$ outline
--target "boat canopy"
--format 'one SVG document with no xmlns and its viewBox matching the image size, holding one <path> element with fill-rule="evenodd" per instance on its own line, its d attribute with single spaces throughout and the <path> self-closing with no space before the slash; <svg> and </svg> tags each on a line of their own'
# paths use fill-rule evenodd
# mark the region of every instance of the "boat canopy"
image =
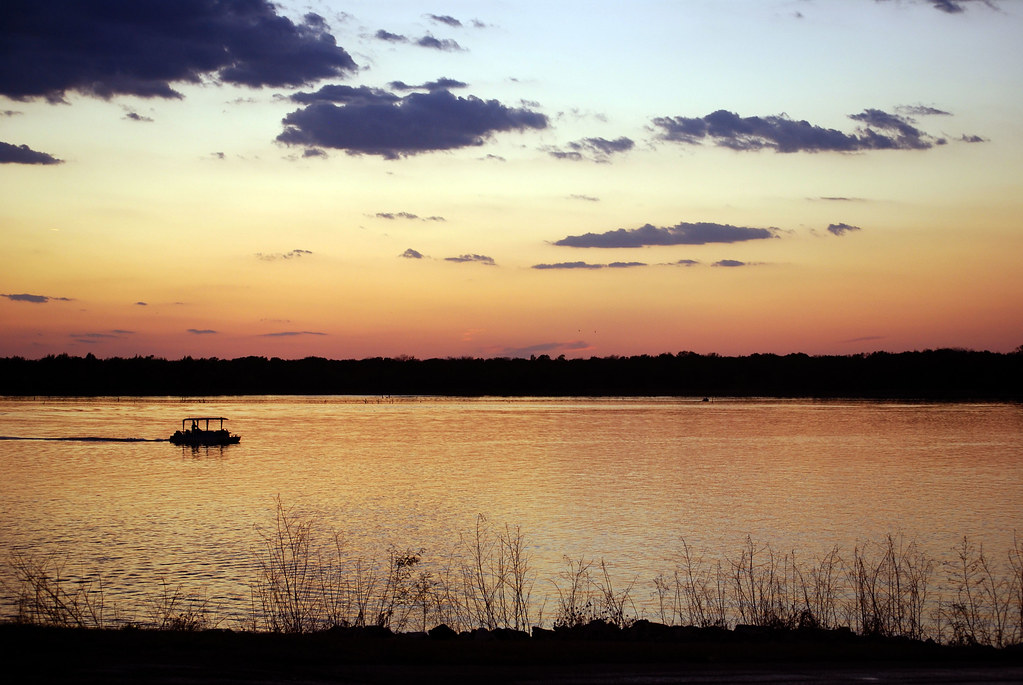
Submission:
<svg viewBox="0 0 1023 685">
<path fill-rule="evenodd" d="M 205 426 L 204 430 L 210 430 L 209 425 L 211 421 L 220 421 L 219 429 L 223 431 L 223 422 L 229 420 L 224 417 L 190 417 L 182 419 L 182 431 L 186 430 L 186 423 L 190 423 L 194 426 L 198 428 L 198 422 L 205 422 Z"/>
</svg>

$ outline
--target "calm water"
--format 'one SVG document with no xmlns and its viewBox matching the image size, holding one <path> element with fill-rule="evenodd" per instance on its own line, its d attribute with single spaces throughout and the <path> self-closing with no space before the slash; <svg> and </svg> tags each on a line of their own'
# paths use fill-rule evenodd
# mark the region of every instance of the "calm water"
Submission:
<svg viewBox="0 0 1023 685">
<path fill-rule="evenodd" d="M 521 527 L 541 578 L 555 576 L 568 558 L 606 559 L 615 575 L 644 587 L 660 572 L 670 572 L 680 537 L 709 558 L 735 557 L 747 534 L 779 551 L 797 550 L 803 557 L 900 532 L 941 560 L 965 534 L 1001 558 L 1023 521 L 1023 406 L 1002 404 L 927 404 L 755 400 L 601 399 L 466 399 L 313 397 L 224 397 L 193 401 L 175 398 L 20 400 L 0 398 L 0 436 L 27 438 L 86 437 L 166 438 L 186 415 L 228 416 L 231 430 L 244 436 L 240 445 L 194 451 L 161 442 L 99 442 L 0 440 L 0 548 L 67 555 L 74 570 L 102 574 L 106 595 L 118 603 L 142 602 L 162 581 L 207 590 L 226 614 L 248 608 L 260 530 L 272 525 L 275 495 L 300 516 L 345 533 L 352 554 L 380 560 L 389 546 L 425 548 L 427 561 L 453 552 L 481 512 L 495 523 Z"/>
</svg>

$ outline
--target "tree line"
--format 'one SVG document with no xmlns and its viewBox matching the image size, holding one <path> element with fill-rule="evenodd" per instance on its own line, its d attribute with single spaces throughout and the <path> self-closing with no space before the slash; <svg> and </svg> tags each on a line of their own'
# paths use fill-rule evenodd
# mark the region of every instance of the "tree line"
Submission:
<svg viewBox="0 0 1023 685">
<path fill-rule="evenodd" d="M 335 360 L 318 357 L 291 360 L 251 356 L 231 359 L 185 357 L 176 361 L 149 356 L 103 358 L 62 354 L 33 359 L 18 357 L 0 358 L 0 394 L 12 396 L 183 396 L 280 394 L 504 396 L 735 396 L 966 400 L 1023 400 L 1023 346 L 1012 353 L 943 349 L 895 353 L 811 356 L 806 354 L 729 356 L 683 352 L 673 354 L 597 357 L 573 359 L 543 355 L 526 358 L 439 358 L 420 360 L 412 357 Z"/>
</svg>

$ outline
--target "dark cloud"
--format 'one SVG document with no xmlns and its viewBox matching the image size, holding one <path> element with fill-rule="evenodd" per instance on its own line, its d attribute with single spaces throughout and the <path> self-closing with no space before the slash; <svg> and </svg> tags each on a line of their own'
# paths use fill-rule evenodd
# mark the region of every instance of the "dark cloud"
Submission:
<svg viewBox="0 0 1023 685">
<path fill-rule="evenodd" d="M 219 333 L 215 330 L 211 329 L 198 329 L 190 328 L 185 332 L 195 335 L 210 335 Z"/>
<path fill-rule="evenodd" d="M 716 262 L 711 265 L 717 267 L 737 267 L 748 266 L 748 263 L 736 260 L 728 259 L 724 259 Z"/>
<path fill-rule="evenodd" d="M 328 157 L 327 152 L 321 149 L 317 148 L 308 148 L 303 151 L 302 156 L 303 158 L 307 158 L 318 157 L 324 158 Z"/>
<path fill-rule="evenodd" d="M 138 301 L 134 303 L 134 304 L 138 306 L 148 306 L 148 303 L 143 301 Z"/>
<path fill-rule="evenodd" d="M 305 249 L 295 249 L 285 253 L 256 253 L 255 256 L 259 259 L 265 261 L 272 261 L 294 259 L 313 254 L 313 252 Z"/>
<path fill-rule="evenodd" d="M 315 92 L 299 92 L 290 96 L 290 100 L 303 104 L 311 104 L 321 102 L 328 102 L 359 105 L 386 104 L 397 102 L 400 97 L 381 89 L 364 86 L 355 87 L 351 86 L 330 84 L 325 85 Z"/>
<path fill-rule="evenodd" d="M 861 198 L 851 197 L 833 196 L 822 196 L 817 199 L 826 201 L 847 202 L 857 202 L 864 200 Z"/>
<path fill-rule="evenodd" d="M 443 15 L 427 14 L 426 16 L 434 22 L 445 24 L 452 27 L 461 27 L 462 23 L 458 20 L 448 15 Z"/>
<path fill-rule="evenodd" d="M 566 262 L 550 264 L 540 264 L 534 265 L 530 268 L 541 270 L 564 269 L 582 269 L 591 270 L 607 268 L 617 269 L 622 268 L 644 267 L 649 265 L 641 262 L 614 262 L 607 264 L 592 264 L 580 261 L 575 262 Z"/>
<path fill-rule="evenodd" d="M 276 6 L 267 0 L 190 0 L 178 2 L 152 2 L 57 0 L 7 0 L 0 10 L 0 93 L 16 99 L 41 97 L 60 102 L 68 90 L 105 98 L 121 94 L 146 97 L 181 98 L 172 83 L 198 83 L 205 77 L 218 82 L 254 87 L 271 86 L 295 86 L 329 77 L 339 77 L 356 70 L 357 66 L 346 50 L 339 48 L 321 16 L 308 13 L 299 25 L 278 14 Z"/>
<path fill-rule="evenodd" d="M 897 106 L 895 109 L 901 113 L 910 116 L 951 116 L 952 113 L 929 106 L 919 105 L 908 105 L 906 106 Z"/>
<path fill-rule="evenodd" d="M 391 159 L 432 151 L 482 145 L 494 132 L 547 128 L 548 122 L 544 115 L 533 111 L 506 107 L 496 100 L 482 100 L 473 96 L 457 97 L 447 91 L 435 91 L 428 93 L 412 93 L 393 103 L 351 103 L 340 106 L 328 103 L 316 103 L 288 114 L 283 121 L 285 128 L 276 140 L 285 144 L 343 149 L 352 154 L 375 154 Z"/>
<path fill-rule="evenodd" d="M 564 269 L 598 269 L 603 268 L 604 265 L 600 264 L 592 264 L 581 261 L 577 261 L 573 262 L 565 262 L 549 264 L 537 264 L 532 266 L 531 268 L 541 270 Z"/>
<path fill-rule="evenodd" d="M 411 248 L 410 248 L 400 255 L 402 258 L 411 259 L 423 259 L 425 255 Z"/>
<path fill-rule="evenodd" d="M 716 145 L 740 151 L 771 149 L 781 153 L 836 151 L 843 152 L 888 149 L 927 149 L 947 141 L 929 135 L 914 126 L 912 119 L 875 109 L 868 109 L 848 117 L 862 124 L 861 128 L 851 134 L 814 125 L 804 120 L 796 121 L 784 115 L 743 117 L 725 110 L 719 110 L 703 117 L 660 117 L 653 120 L 654 126 L 660 130 L 658 137 L 662 140 L 687 144 L 699 144 L 709 137 Z"/>
<path fill-rule="evenodd" d="M 702 222 L 698 223 L 683 222 L 671 227 L 658 227 L 648 224 L 636 229 L 619 229 L 599 234 L 592 233 L 576 236 L 569 236 L 554 243 L 559 246 L 577 247 L 628 248 L 647 246 L 682 245 L 698 245 L 712 243 L 730 243 L 776 237 L 777 229 L 771 228 L 754 228 Z"/>
<path fill-rule="evenodd" d="M 18 116 L 23 114 L 23 112 L 14 110 L 4 110 L 0 112 L 0 116 L 9 117 Z"/>
<path fill-rule="evenodd" d="M 218 160 L 222 160 L 226 159 L 226 156 L 224 152 L 214 152 L 209 154 L 215 159 Z"/>
<path fill-rule="evenodd" d="M 26 145 L 15 145 L 4 142 L 0 142 L 0 163 L 32 164 L 47 165 L 60 164 L 64 161 L 46 153 L 33 150 Z"/>
<path fill-rule="evenodd" d="M 450 39 L 438 39 L 430 35 L 427 35 L 417 40 L 415 45 L 422 47 L 444 51 L 460 51 L 464 49 L 455 41 Z"/>
<path fill-rule="evenodd" d="M 881 340 L 887 336 L 869 335 L 843 340 L 839 342 L 846 343 L 854 343 L 870 341 Z"/>
<path fill-rule="evenodd" d="M 261 334 L 261 337 L 290 337 L 311 335 L 312 336 L 323 336 L 327 335 L 326 333 L 313 331 L 283 331 L 279 332 Z"/>
<path fill-rule="evenodd" d="M 70 298 L 62 297 L 54 297 L 50 296 L 23 293 L 19 294 L 0 294 L 0 297 L 4 297 L 12 301 L 33 303 L 34 304 L 41 304 L 53 301 L 74 301 Z"/>
<path fill-rule="evenodd" d="M 380 28 L 374 35 L 376 39 L 388 42 L 404 43 L 408 41 L 407 37 L 403 35 L 391 33 Z"/>
<path fill-rule="evenodd" d="M 422 90 L 432 91 L 441 90 L 459 89 L 468 87 L 467 83 L 446 77 L 442 77 L 436 80 L 417 85 L 408 84 L 402 81 L 393 81 L 388 84 L 392 89 L 401 91 Z"/>
<path fill-rule="evenodd" d="M 494 266 L 495 262 L 493 258 L 488 256 L 476 254 L 464 254 L 457 257 L 448 257 L 444 260 L 459 263 L 463 263 L 474 262 Z"/>
<path fill-rule="evenodd" d="M 145 116 L 133 111 L 127 111 L 124 118 L 130 120 L 140 122 L 153 122 L 153 119 L 151 117 Z"/>
<path fill-rule="evenodd" d="M 849 232 L 859 231 L 862 229 L 858 226 L 851 225 L 844 223 L 832 223 L 827 227 L 827 231 L 837 236 L 841 236 Z"/>
<path fill-rule="evenodd" d="M 977 135 L 969 135 L 963 134 L 959 140 L 963 142 L 970 143 L 978 143 L 987 142 L 987 139 Z"/>
<path fill-rule="evenodd" d="M 992 8 L 996 8 L 995 3 L 991 0 L 921 0 L 938 10 L 950 14 L 963 13 L 969 5 L 982 4 Z M 891 0 L 876 0 L 879 2 L 886 2 Z"/>
<path fill-rule="evenodd" d="M 683 259 L 671 263 L 668 265 L 675 266 L 690 267 L 695 266 L 700 264 L 700 262 L 696 260 L 688 259 Z"/>
<path fill-rule="evenodd" d="M 571 199 L 580 200 L 590 202 L 599 202 L 600 198 L 595 197 L 581 194 L 573 194 L 568 197 Z"/>
<path fill-rule="evenodd" d="M 380 212 L 375 214 L 375 217 L 390 220 L 401 219 L 427 221 L 433 221 L 442 222 L 447 220 L 443 217 L 437 216 L 421 217 L 418 215 L 412 213 L 401 211 L 403 212 Z"/>
<path fill-rule="evenodd" d="M 634 141 L 626 137 L 620 137 L 614 140 L 597 137 L 593 137 L 571 142 L 566 145 L 567 150 L 556 148 L 549 149 L 547 153 L 556 158 L 577 161 L 586 158 L 599 162 L 608 162 L 612 154 L 626 152 L 634 148 Z"/>
</svg>

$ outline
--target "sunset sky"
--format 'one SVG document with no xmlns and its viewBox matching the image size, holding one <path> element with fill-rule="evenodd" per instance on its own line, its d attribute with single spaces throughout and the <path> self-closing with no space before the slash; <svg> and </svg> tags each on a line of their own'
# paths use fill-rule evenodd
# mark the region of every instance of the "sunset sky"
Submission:
<svg viewBox="0 0 1023 685">
<path fill-rule="evenodd" d="M 949 347 L 1010 351 L 1023 344 L 1023 2 L 1015 0 L 766 0 L 500 1 L 170 0 L 166 2 L 6 0 L 0 6 L 0 356 L 53 354 L 329 358 L 565 355 L 579 357 L 675 352 L 844 354 Z"/>
</svg>

